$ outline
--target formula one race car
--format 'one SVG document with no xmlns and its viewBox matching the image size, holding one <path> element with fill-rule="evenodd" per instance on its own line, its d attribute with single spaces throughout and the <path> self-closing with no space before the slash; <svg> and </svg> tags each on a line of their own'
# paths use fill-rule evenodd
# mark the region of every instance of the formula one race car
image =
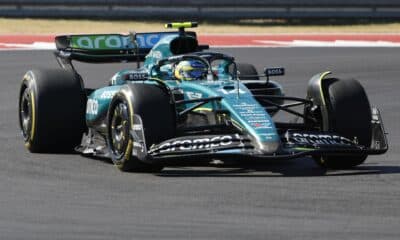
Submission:
<svg viewBox="0 0 400 240">
<path fill-rule="evenodd" d="M 57 69 L 37 70 L 28 71 L 24 76 L 19 95 L 19 120 L 26 147 L 32 152 L 66 152 L 74 150 L 86 155 L 111 158 L 114 164 L 123 171 L 159 171 L 164 166 L 176 161 L 189 164 L 213 160 L 288 159 L 311 155 L 320 166 L 327 168 L 349 168 L 363 163 L 369 154 L 382 154 L 387 151 L 388 145 L 379 111 L 376 107 L 371 108 L 365 91 L 358 81 L 352 79 L 344 80 L 328 76 L 330 72 L 318 73 L 310 79 L 306 98 L 285 96 L 278 82 L 270 81 L 270 76 L 284 75 L 284 68 L 267 68 L 261 77 L 252 64 L 236 63 L 232 56 L 207 50 L 208 46 L 199 45 L 195 33 L 184 30 L 188 27 L 195 27 L 197 23 L 167 23 L 168 28 L 177 28 L 179 31 L 146 33 L 56 36 L 56 58 L 61 67 Z M 121 71 L 115 74 L 106 86 L 98 89 L 85 89 L 82 78 L 73 67 L 72 60 L 95 63 L 121 62 L 136 61 L 138 66 L 134 69 Z M 287 112 L 301 121 L 280 122 L 272 120 L 277 112 Z"/>
</svg>

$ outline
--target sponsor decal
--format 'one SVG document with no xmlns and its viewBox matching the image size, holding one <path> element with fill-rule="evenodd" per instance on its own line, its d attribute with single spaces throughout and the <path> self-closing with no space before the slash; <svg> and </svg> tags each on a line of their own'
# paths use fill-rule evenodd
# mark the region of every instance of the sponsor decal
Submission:
<svg viewBox="0 0 400 240">
<path fill-rule="evenodd" d="M 186 96 L 187 95 L 189 99 L 197 99 L 202 98 L 202 93 L 194 92 L 186 92 Z"/>
<path fill-rule="evenodd" d="M 136 131 L 141 131 L 143 129 L 141 124 L 133 124 L 133 130 Z"/>
<path fill-rule="evenodd" d="M 239 88 L 239 90 L 236 88 L 232 88 L 234 89 L 228 90 L 223 88 L 221 89 L 216 90 L 226 95 L 233 94 L 237 94 L 239 91 L 239 94 L 244 94 L 247 92 Z"/>
<path fill-rule="evenodd" d="M 148 79 L 148 73 L 146 72 L 130 72 L 123 75 L 124 80 L 132 81 L 139 80 L 144 80 Z"/>
<path fill-rule="evenodd" d="M 97 115 L 99 106 L 98 101 L 94 99 L 88 99 L 86 109 L 86 114 L 88 114 Z"/>
<path fill-rule="evenodd" d="M 268 118 L 267 114 L 264 109 L 257 104 L 253 103 L 249 103 L 243 102 L 239 104 L 234 104 L 233 106 L 236 110 L 245 120 L 248 123 L 255 129 L 269 129 L 273 128 L 271 122 Z"/>
<path fill-rule="evenodd" d="M 75 48 L 88 49 L 100 50 L 109 49 L 130 49 L 135 48 L 131 41 L 130 36 L 124 35 L 114 34 L 116 35 L 96 35 L 74 36 L 71 37 L 71 47 Z M 171 34 L 161 33 L 140 33 L 136 35 L 136 40 L 139 48 L 151 48 L 163 37 Z"/>
<path fill-rule="evenodd" d="M 157 59 L 161 59 L 162 57 L 162 53 L 160 51 L 156 51 L 152 50 L 146 57 L 146 58 L 151 57 Z"/>
<path fill-rule="evenodd" d="M 233 104 L 233 107 L 237 108 L 239 110 L 252 113 L 254 109 L 258 108 L 257 107 L 257 104 L 253 103 L 242 102 L 238 104 Z"/>
<path fill-rule="evenodd" d="M 107 90 L 109 91 L 105 91 L 101 93 L 100 98 L 101 99 L 110 99 L 114 96 L 117 91 L 115 90 Z"/>
<path fill-rule="evenodd" d="M 148 152 L 151 153 L 157 152 L 162 153 L 175 152 L 197 150 L 206 150 L 222 148 L 230 146 L 237 146 L 239 147 L 243 145 L 240 137 L 237 133 L 236 135 L 221 135 L 199 136 L 185 137 L 173 139 L 164 142 L 157 146 L 155 146 Z"/>
<path fill-rule="evenodd" d="M 144 152 L 144 145 L 141 143 L 134 141 L 133 144 L 133 148 L 136 152 L 134 153 L 133 151 L 132 154 L 133 156 L 138 155 L 138 151 L 143 152 Z"/>
<path fill-rule="evenodd" d="M 165 33 L 140 33 L 136 35 L 136 40 L 140 48 L 151 48 L 156 44 L 157 44 L 159 40 L 165 36 L 169 35 L 171 34 Z"/>
<path fill-rule="evenodd" d="M 266 68 L 265 71 L 265 75 L 268 76 L 281 76 L 285 74 L 285 69 L 281 67 L 277 67 L 279 68 Z"/>
<path fill-rule="evenodd" d="M 303 144 L 307 144 L 328 145 L 349 145 L 347 146 L 354 145 L 352 141 L 344 137 L 336 135 L 330 134 L 324 134 L 304 133 L 291 133 L 288 139 L 296 143 Z"/>
<path fill-rule="evenodd" d="M 125 37 L 121 35 L 95 35 L 93 36 L 73 36 L 71 40 L 72 40 L 72 48 L 94 49 L 120 49 L 133 47 L 128 36 Z"/>
<path fill-rule="evenodd" d="M 132 126 L 131 136 L 133 137 L 133 143 L 132 156 L 134 156 L 142 160 L 146 159 L 147 151 L 144 134 L 143 129 L 142 121 L 140 117 L 141 116 L 135 115 L 134 114 L 133 119 L 134 124 Z"/>
</svg>

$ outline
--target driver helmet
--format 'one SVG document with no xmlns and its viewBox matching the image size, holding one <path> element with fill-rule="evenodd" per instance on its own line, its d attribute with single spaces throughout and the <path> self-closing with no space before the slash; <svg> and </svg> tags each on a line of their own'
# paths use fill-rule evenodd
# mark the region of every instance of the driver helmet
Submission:
<svg viewBox="0 0 400 240">
<path fill-rule="evenodd" d="M 207 77 L 207 68 L 206 64 L 198 60 L 187 60 L 179 62 L 176 66 L 175 65 L 174 76 L 179 80 L 199 80 L 206 79 Z"/>
</svg>

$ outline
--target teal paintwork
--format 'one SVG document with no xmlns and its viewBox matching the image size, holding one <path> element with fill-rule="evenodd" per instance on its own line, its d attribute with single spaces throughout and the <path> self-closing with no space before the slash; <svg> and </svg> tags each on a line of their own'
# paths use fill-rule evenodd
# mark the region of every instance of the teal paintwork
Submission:
<svg viewBox="0 0 400 240">
<path fill-rule="evenodd" d="M 86 111 L 86 121 L 89 126 L 90 126 L 99 122 L 104 119 L 107 113 L 109 105 L 110 102 L 115 93 L 121 88 L 121 85 L 117 85 L 115 86 L 111 86 L 100 88 L 96 90 L 91 94 L 89 95 L 88 100 Z"/>
<path fill-rule="evenodd" d="M 276 131 L 275 125 L 271 117 L 257 101 L 253 98 L 252 94 L 245 85 L 239 82 L 230 80 L 216 81 L 205 81 L 183 81 L 177 84 L 176 81 L 166 81 L 167 84 L 182 89 L 184 93 L 185 99 L 201 98 L 210 97 L 222 96 L 223 98 L 219 105 L 215 102 L 209 103 L 203 107 L 206 108 L 228 110 L 231 114 L 232 119 L 260 143 L 265 143 L 271 146 L 271 143 L 276 143 L 276 148 L 279 144 L 280 138 Z M 271 149 L 271 151 L 275 151 L 277 149 Z"/>
<path fill-rule="evenodd" d="M 258 148 L 266 153 L 271 153 L 276 152 L 280 144 L 280 138 L 277 132 L 273 121 L 271 117 L 257 101 L 243 83 L 228 78 L 226 73 L 225 65 L 215 71 L 221 75 L 218 80 L 185 81 L 167 80 L 170 78 L 163 78 L 165 83 L 172 89 L 180 89 L 184 94 L 185 99 L 203 98 L 220 96 L 223 97 L 221 101 L 213 101 L 203 106 L 203 108 L 228 110 L 235 125 L 239 127 L 259 144 Z M 129 82 L 123 79 L 123 76 L 133 70 L 124 70 L 115 74 L 109 83 L 113 85 L 95 90 L 88 98 L 86 117 L 88 125 L 94 125 L 105 119 L 108 110 L 109 104 L 114 94 L 125 84 L 135 84 L 135 82 Z M 160 77 L 159 73 L 154 73 L 153 68 L 157 62 L 161 59 L 173 56 L 169 48 L 169 43 L 179 35 L 170 35 L 161 39 L 153 48 L 146 58 L 143 66 L 140 71 L 149 73 L 150 77 Z M 190 103 L 185 107 L 190 107 Z"/>
<path fill-rule="evenodd" d="M 154 46 L 147 56 L 146 56 L 143 67 L 146 69 L 152 69 L 153 66 L 160 60 L 168 57 L 173 56 L 173 55 L 170 49 L 170 42 L 180 35 L 177 34 L 175 35 L 169 35 L 163 38 L 156 44 Z"/>
</svg>

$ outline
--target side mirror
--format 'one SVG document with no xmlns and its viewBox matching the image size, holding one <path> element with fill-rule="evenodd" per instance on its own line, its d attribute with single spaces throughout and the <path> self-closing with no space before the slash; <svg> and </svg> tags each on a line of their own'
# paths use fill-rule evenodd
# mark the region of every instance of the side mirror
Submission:
<svg viewBox="0 0 400 240">
<path fill-rule="evenodd" d="M 271 76 L 281 76 L 285 75 L 285 69 L 282 67 L 276 67 L 274 68 L 265 68 L 265 72 L 264 70 L 265 75 L 267 78 Z"/>
</svg>

